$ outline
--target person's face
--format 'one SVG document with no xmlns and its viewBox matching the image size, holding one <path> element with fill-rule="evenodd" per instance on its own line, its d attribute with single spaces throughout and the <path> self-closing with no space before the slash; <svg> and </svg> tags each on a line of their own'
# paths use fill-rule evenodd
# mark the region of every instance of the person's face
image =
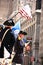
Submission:
<svg viewBox="0 0 43 65">
<path fill-rule="evenodd" d="M 24 34 L 22 34 L 18 35 L 21 37 L 22 40 L 24 38 Z"/>
<path fill-rule="evenodd" d="M 4 27 L 11 28 L 13 27 L 11 26 L 7 26 L 7 25 Z"/>
</svg>

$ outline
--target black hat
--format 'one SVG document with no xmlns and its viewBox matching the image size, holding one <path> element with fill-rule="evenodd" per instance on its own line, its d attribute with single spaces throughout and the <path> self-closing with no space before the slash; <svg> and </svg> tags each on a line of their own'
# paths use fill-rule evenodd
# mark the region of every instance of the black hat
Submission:
<svg viewBox="0 0 43 65">
<path fill-rule="evenodd" d="M 4 25 L 13 26 L 15 25 L 13 21 L 13 19 L 8 19 L 10 20 L 7 20 L 3 23 Z"/>
<path fill-rule="evenodd" d="M 22 34 L 27 35 L 27 33 L 23 31 L 20 31 L 19 34 Z"/>
</svg>

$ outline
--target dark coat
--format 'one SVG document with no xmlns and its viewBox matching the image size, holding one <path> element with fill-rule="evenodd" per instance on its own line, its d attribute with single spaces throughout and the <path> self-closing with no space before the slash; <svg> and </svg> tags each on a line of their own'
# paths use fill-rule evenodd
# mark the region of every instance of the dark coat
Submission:
<svg viewBox="0 0 43 65">
<path fill-rule="evenodd" d="M 17 38 L 15 45 L 15 51 L 16 53 L 13 59 L 13 62 L 21 64 L 23 63 L 23 51 L 24 45 L 22 41 Z"/>
<path fill-rule="evenodd" d="M 4 47 L 8 50 L 11 55 L 12 51 L 12 48 L 15 42 L 15 40 L 14 36 L 11 32 L 11 29 L 10 29 L 5 36 L 2 43 L 0 50 L 0 58 L 3 58 L 4 56 Z M 8 28 L 6 28 L 2 30 L 0 35 L 0 39 L 2 39 L 3 35 Z"/>
</svg>

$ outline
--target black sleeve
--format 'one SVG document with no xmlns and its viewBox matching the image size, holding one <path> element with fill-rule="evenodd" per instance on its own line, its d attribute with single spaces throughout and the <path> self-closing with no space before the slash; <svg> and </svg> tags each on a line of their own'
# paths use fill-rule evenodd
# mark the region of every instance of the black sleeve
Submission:
<svg viewBox="0 0 43 65">
<path fill-rule="evenodd" d="M 5 31 L 3 28 L 0 33 L 0 40 L 1 40 Z"/>
<path fill-rule="evenodd" d="M 13 34 L 11 34 L 11 42 L 13 46 L 15 43 L 15 38 Z"/>
<path fill-rule="evenodd" d="M 13 34 L 11 34 L 11 39 L 10 44 L 11 42 L 10 46 L 11 50 L 8 51 L 11 53 L 12 53 L 12 50 L 15 43 L 15 38 Z"/>
</svg>

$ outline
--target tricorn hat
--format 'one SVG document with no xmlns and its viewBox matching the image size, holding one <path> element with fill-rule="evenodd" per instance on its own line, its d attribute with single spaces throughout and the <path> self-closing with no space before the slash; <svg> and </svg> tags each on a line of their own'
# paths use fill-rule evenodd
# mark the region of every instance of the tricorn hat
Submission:
<svg viewBox="0 0 43 65">
<path fill-rule="evenodd" d="M 15 25 L 13 21 L 13 19 L 8 19 L 10 20 L 6 20 L 3 24 L 9 26 L 14 26 Z"/>
<path fill-rule="evenodd" d="M 27 33 L 23 31 L 20 31 L 19 34 L 27 35 Z"/>
</svg>

